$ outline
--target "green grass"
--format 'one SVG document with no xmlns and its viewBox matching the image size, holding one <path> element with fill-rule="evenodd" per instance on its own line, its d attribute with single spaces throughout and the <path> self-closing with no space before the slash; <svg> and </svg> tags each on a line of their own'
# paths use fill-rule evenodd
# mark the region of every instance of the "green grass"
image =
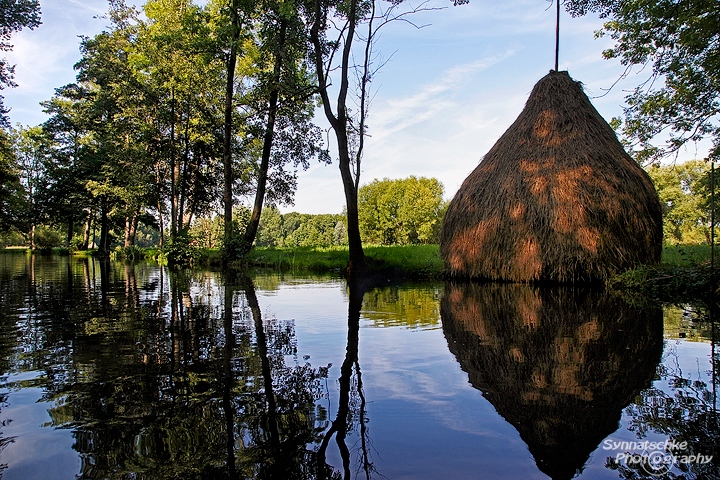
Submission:
<svg viewBox="0 0 720 480">
<path fill-rule="evenodd" d="M 705 245 L 689 245 L 685 246 L 671 246 L 663 248 L 662 263 L 656 266 L 645 266 L 625 272 L 611 279 L 608 283 L 611 288 L 637 291 L 651 297 L 672 301 L 713 296 L 717 286 L 710 267 L 710 247 Z M 439 254 L 439 245 L 380 246 L 368 245 L 363 248 L 372 269 L 391 275 L 415 278 L 443 278 L 444 266 Z M 295 272 L 344 272 L 347 263 L 348 255 L 347 247 L 311 248 L 256 248 L 249 254 L 248 266 Z"/>
<path fill-rule="evenodd" d="M 12 253 L 25 252 L 29 251 L 28 247 L 24 246 L 7 246 L 3 248 L 0 248 L 0 251 L 5 252 Z"/>
<path fill-rule="evenodd" d="M 248 262 L 251 267 L 268 268 L 281 271 L 342 272 L 345 268 L 348 260 L 348 247 L 305 247 L 289 248 L 267 247 L 256 247 L 248 254 Z"/>
<path fill-rule="evenodd" d="M 347 266 L 348 258 L 348 247 L 336 247 L 307 247 L 289 248 L 261 247 L 253 249 L 249 254 L 248 261 L 250 266 L 285 271 L 343 272 Z M 442 275 L 443 263 L 439 256 L 439 245 L 375 246 L 364 246 L 364 251 L 371 268 L 395 274 L 417 278 L 435 278 Z"/>
<path fill-rule="evenodd" d="M 370 246 L 364 247 L 365 255 L 372 261 L 378 262 L 379 264 L 396 272 L 396 273 L 418 278 L 437 278 L 443 275 L 444 264 L 439 254 L 439 245 L 406 245 L 384 246 Z"/>
<path fill-rule="evenodd" d="M 712 299 L 718 297 L 718 277 L 715 271 L 719 262 L 715 258 L 715 269 L 711 264 L 711 247 L 707 245 L 679 245 L 663 247 L 661 265 L 642 266 L 619 274 L 609 280 L 608 285 L 614 289 L 639 292 L 646 296 L 670 302 L 680 302 L 692 299 Z"/>
<path fill-rule="evenodd" d="M 667 246 L 663 248 L 661 264 L 670 266 L 687 267 L 700 265 L 704 263 L 709 263 L 711 259 L 711 249 L 710 245 L 678 245 L 674 246 Z"/>
</svg>

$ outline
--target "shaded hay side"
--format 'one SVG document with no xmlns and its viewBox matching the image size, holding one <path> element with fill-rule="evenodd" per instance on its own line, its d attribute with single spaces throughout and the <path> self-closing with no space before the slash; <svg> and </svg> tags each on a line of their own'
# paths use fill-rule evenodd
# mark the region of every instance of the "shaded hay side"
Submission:
<svg viewBox="0 0 720 480">
<path fill-rule="evenodd" d="M 650 178 L 624 150 L 612 129 L 594 108 L 582 89 L 567 73 L 552 71 L 536 84 L 521 114 L 468 177 L 451 202 L 442 225 L 440 253 L 450 274 L 456 276 L 525 282 L 543 280 L 569 282 L 605 279 L 618 272 L 642 264 L 659 262 L 662 242 L 662 220 L 660 203 Z"/>
</svg>

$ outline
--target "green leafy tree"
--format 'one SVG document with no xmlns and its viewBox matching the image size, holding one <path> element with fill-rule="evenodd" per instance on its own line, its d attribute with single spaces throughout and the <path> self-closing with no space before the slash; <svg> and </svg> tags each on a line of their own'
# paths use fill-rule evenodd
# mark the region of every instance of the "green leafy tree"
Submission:
<svg viewBox="0 0 720 480">
<path fill-rule="evenodd" d="M 249 249 L 255 241 L 266 196 L 272 203 L 291 204 L 296 185 L 296 174 L 286 169 L 287 163 L 307 169 L 309 158 L 316 156 L 329 163 L 327 152 L 322 149 L 322 136 L 319 128 L 311 123 L 315 106 L 313 101 L 315 87 L 309 65 L 305 61 L 308 54 L 305 26 L 296 2 L 279 1 L 257 2 L 256 38 L 257 64 L 254 86 L 246 97 L 254 108 L 258 137 L 262 139 L 262 151 L 259 164 L 256 169 L 256 184 L 252 215 L 243 237 L 244 249 Z"/>
<path fill-rule="evenodd" d="M 376 180 L 360 188 L 358 204 L 360 227 L 364 237 L 367 242 L 388 245 L 398 243 L 398 229 L 399 225 L 398 214 L 402 193 L 400 189 L 396 187 L 398 182 L 388 179 Z"/>
<path fill-rule="evenodd" d="M 89 241 L 92 201 L 84 182 L 88 174 L 84 160 L 90 138 L 87 128 L 88 108 L 89 104 L 85 101 L 87 93 L 82 87 L 76 84 L 71 84 L 57 89 L 55 94 L 50 100 L 41 102 L 45 112 L 51 116 L 42 126 L 47 151 L 43 175 L 44 187 L 40 192 L 40 199 L 47 216 L 57 223 L 67 223 L 67 235 L 66 242 L 69 247 L 76 225 L 81 222 L 85 223 L 84 237 L 81 248 L 86 249 Z"/>
<path fill-rule="evenodd" d="M 16 160 L 15 150 L 11 148 L 11 142 L 8 135 L 4 129 L 0 128 L 0 232 L 7 232 L 18 225 L 21 212 L 20 206 L 23 198 L 19 175 Z"/>
<path fill-rule="evenodd" d="M 218 216 L 213 217 L 198 217 L 193 223 L 189 231 L 191 237 L 196 239 L 200 247 L 205 248 L 219 248 L 221 244 L 224 232 L 222 218 Z"/>
<path fill-rule="evenodd" d="M 664 242 L 671 245 L 680 244 L 691 244 L 710 243 L 710 220 L 711 214 L 709 202 L 709 193 L 707 186 L 710 174 L 710 165 L 700 159 L 679 164 L 653 167 L 649 168 L 648 172 L 656 187 L 663 208 Z"/>
<path fill-rule="evenodd" d="M 11 139 L 7 129 L 11 128 L 8 116 L 9 110 L 4 104 L 4 97 L 0 94 L 0 231 L 6 231 L 17 224 L 20 208 L 18 204 L 21 198 L 17 167 L 14 162 Z M 32 29 L 41 25 L 39 0 L 0 0 L 0 51 L 12 51 L 13 46 L 10 42 L 12 35 L 26 27 Z M 14 66 L 8 65 L 6 58 L 0 58 L 0 91 L 8 87 L 15 87 L 14 76 Z"/>
<path fill-rule="evenodd" d="M 220 185 L 217 141 L 218 109 L 213 107 L 222 95 L 221 64 L 203 51 L 208 35 L 207 19 L 190 2 L 178 0 L 170 4 L 151 1 L 146 6 L 146 19 L 140 19 L 136 11 L 119 0 L 112 0 L 108 15 L 111 22 L 109 29 L 91 38 L 83 38 L 81 44 L 82 57 L 76 66 L 78 72 L 78 84 L 65 87 L 46 106 L 53 116 L 47 126 L 58 142 L 55 156 L 65 171 L 74 170 L 76 182 L 80 182 L 90 195 L 88 210 L 98 212 L 101 226 L 99 250 L 108 253 L 112 230 L 123 236 L 125 247 L 134 245 L 139 223 L 158 224 L 162 238 L 164 234 L 163 214 L 170 209 L 171 237 L 188 228 L 195 216 L 208 212 L 216 205 Z M 157 222 L 148 214 L 151 209 L 157 209 Z"/>
<path fill-rule="evenodd" d="M 344 220 L 337 220 L 334 227 L 333 232 L 333 245 L 348 245 L 348 240 L 347 229 L 343 221 Z"/>
<path fill-rule="evenodd" d="M 394 180 L 387 179 L 376 180 L 360 188 L 359 197 L 359 215 L 361 230 L 367 241 L 383 245 L 400 244 L 419 244 L 436 243 L 444 211 L 443 186 L 437 179 L 412 176 L 406 179 Z"/>
<path fill-rule="evenodd" d="M 234 186 L 237 177 L 233 160 L 234 127 L 236 123 L 234 119 L 234 101 L 238 82 L 236 70 L 239 52 L 247 36 L 247 31 L 243 31 L 244 20 L 250 7 L 247 2 L 236 0 L 218 0 L 208 5 L 215 13 L 215 38 L 217 55 L 223 60 L 225 72 L 225 87 L 223 107 L 222 138 L 223 180 L 223 193 L 222 198 L 224 214 L 223 260 L 227 262 L 236 258 L 242 246 L 238 235 L 233 226 L 232 215 L 234 200 Z"/>
<path fill-rule="evenodd" d="M 284 241 L 285 246 L 311 247 L 320 246 L 326 247 L 334 245 L 335 233 L 335 229 L 337 222 L 341 220 L 338 215 L 325 214 L 317 215 L 303 214 L 297 229 L 288 234 Z"/>
<path fill-rule="evenodd" d="M 15 145 L 15 154 L 19 171 L 19 178 L 22 189 L 21 198 L 17 200 L 16 204 L 19 208 L 15 226 L 24 233 L 31 248 L 35 249 L 35 227 L 47 219 L 38 199 L 40 193 L 44 188 L 44 171 L 45 159 L 43 158 L 45 153 L 43 133 L 41 127 L 25 127 L 19 126 L 13 133 L 13 141 Z"/>
<path fill-rule="evenodd" d="M 271 206 L 268 208 L 264 208 L 261 214 L 261 216 L 256 241 L 256 246 L 283 246 L 284 232 L 283 217 L 277 208 Z"/>
<path fill-rule="evenodd" d="M 375 0 L 309 0 L 304 5 L 311 45 L 311 61 L 314 65 L 324 113 L 335 135 L 339 165 L 345 196 L 349 255 L 348 272 L 352 274 L 363 271 L 367 265 L 362 245 L 358 206 L 361 167 L 371 94 L 370 85 L 378 67 L 376 54 L 373 49 L 381 28 L 397 19 L 412 24 L 408 17 L 415 13 L 431 9 L 422 4 L 418 7 L 407 6 L 403 0 L 392 1 L 384 4 Z M 347 103 L 354 98 L 359 109 L 353 113 Z M 467 0 L 453 0 L 455 5 L 467 3 Z M 352 85 L 353 77 L 358 81 Z"/>
<path fill-rule="evenodd" d="M 635 158 L 642 163 L 654 163 L 664 156 L 676 152 L 687 143 L 709 138 L 713 140 L 712 156 L 720 155 L 720 125 L 718 116 L 720 101 L 720 42 L 718 38 L 720 21 L 720 3 L 710 0 L 568 0 L 565 6 L 572 15 L 583 15 L 593 11 L 606 20 L 598 36 L 609 35 L 616 44 L 603 52 L 604 58 L 616 58 L 627 67 L 627 74 L 635 65 L 648 72 L 648 77 L 628 96 L 622 133 L 635 149 Z M 656 144 L 657 137 L 666 132 L 669 137 L 663 146 Z"/>
<path fill-rule="evenodd" d="M 12 51 L 13 45 L 9 43 L 13 34 L 20 31 L 24 28 L 34 29 L 41 24 L 40 15 L 40 5 L 39 0 L 0 0 L 0 51 Z M 14 76 L 14 66 L 8 65 L 6 58 L 0 58 L 0 91 L 7 87 L 15 87 L 16 85 L 13 80 Z M 7 115 L 9 111 L 4 105 L 4 97 L 0 94 L 0 128 L 9 128 L 9 121 Z"/>
<path fill-rule="evenodd" d="M 194 217 L 209 213 L 216 206 L 222 184 L 221 177 L 219 130 L 221 119 L 220 105 L 224 94 L 223 73 L 223 62 L 213 56 L 212 28 L 210 14 L 188 0 L 159 1 L 150 0 L 143 7 L 147 20 L 139 24 L 138 35 L 129 59 L 135 75 L 147 93 L 146 101 L 139 105 L 138 116 L 146 119 L 142 126 L 144 144 L 152 153 L 152 162 L 155 175 L 155 191 L 153 197 L 160 221 L 169 203 L 170 235 L 171 239 L 191 224 Z"/>
<path fill-rule="evenodd" d="M 103 254 L 109 254 L 113 230 L 124 228 L 126 246 L 133 243 L 138 219 L 144 208 L 152 179 L 148 151 L 138 137 L 142 130 L 142 116 L 138 116 L 138 104 L 142 102 L 147 93 L 135 75 L 129 59 L 138 30 L 137 11 L 127 7 L 122 0 L 113 0 L 110 4 L 109 17 L 112 23 L 109 29 L 91 38 L 83 38 L 81 42 L 82 57 L 76 66 L 78 70 L 78 82 L 87 92 L 87 128 L 90 134 L 87 151 L 85 185 L 97 204 L 100 217 L 100 238 L 98 249 Z"/>
</svg>

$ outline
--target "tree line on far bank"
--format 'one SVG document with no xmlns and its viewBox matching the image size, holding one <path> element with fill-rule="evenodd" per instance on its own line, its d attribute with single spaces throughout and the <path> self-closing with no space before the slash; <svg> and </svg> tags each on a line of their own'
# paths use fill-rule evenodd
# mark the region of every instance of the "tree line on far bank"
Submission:
<svg viewBox="0 0 720 480">
<path fill-rule="evenodd" d="M 362 237 L 365 243 L 383 245 L 432 244 L 438 242 L 440 227 L 447 203 L 443 198 L 444 188 L 438 179 L 412 176 L 405 179 L 378 179 L 359 188 L 359 214 Z M 254 245 L 262 247 L 323 247 L 348 245 L 346 214 L 306 214 L 294 212 L 283 213 L 275 206 L 263 208 Z M 62 226 L 49 224 L 36 226 L 34 236 L 36 248 L 66 247 L 74 250 L 95 247 L 99 238 L 98 226 L 93 223 L 87 235 L 78 228 L 68 240 Z M 221 249 L 224 237 L 224 219 L 220 214 L 197 217 L 188 228 L 185 239 L 196 248 Z M 151 217 L 139 223 L 134 244 L 141 247 L 158 247 L 161 243 L 160 232 Z M 15 231 L 0 235 L 0 245 L 29 246 L 27 233 Z M 233 222 L 241 231 L 250 221 L 252 211 L 248 206 L 238 206 L 233 209 Z M 115 222 L 110 232 L 113 248 L 124 248 L 124 231 L 122 222 Z"/>
<path fill-rule="evenodd" d="M 359 188 L 359 219 L 363 242 L 369 244 L 384 245 L 436 244 L 447 204 L 443 197 L 443 184 L 438 179 L 412 176 L 404 179 L 377 179 Z M 651 166 L 647 170 L 655 185 L 663 208 L 664 240 L 665 245 L 711 244 L 712 190 L 711 165 L 702 159 L 687 162 L 660 166 Z M 326 247 L 347 245 L 347 226 L 345 214 L 306 214 L 294 212 L 282 213 L 273 205 L 262 210 L 255 245 L 261 247 Z M 224 222 L 221 215 L 205 215 L 194 219 L 188 230 L 187 238 L 196 248 L 221 249 L 224 236 Z M 60 226 L 49 223 L 36 226 L 35 239 L 37 248 L 66 247 L 73 249 L 82 249 L 84 232 L 77 228 L 69 242 Z M 155 222 L 150 218 L 139 223 L 135 243 L 141 247 L 160 247 L 160 233 Z M 0 234 L 0 246 L 29 246 L 27 233 L 13 231 Z M 237 206 L 233 212 L 233 221 L 241 230 L 248 224 L 252 211 L 248 206 Z M 123 247 L 123 224 L 117 221 L 111 233 L 114 239 L 113 247 Z M 98 239 L 97 225 L 91 225 L 89 246 L 94 246 Z"/>
</svg>

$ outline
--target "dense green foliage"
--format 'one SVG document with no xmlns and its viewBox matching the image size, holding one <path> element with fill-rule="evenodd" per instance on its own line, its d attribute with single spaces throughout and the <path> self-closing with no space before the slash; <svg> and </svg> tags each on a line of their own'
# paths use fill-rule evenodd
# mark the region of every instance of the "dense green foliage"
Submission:
<svg viewBox="0 0 720 480">
<path fill-rule="evenodd" d="M 576 15 L 594 12 L 606 20 L 598 35 L 609 35 L 615 42 L 614 46 L 603 53 L 606 58 L 617 58 L 630 69 L 635 65 L 648 74 L 646 78 L 628 97 L 622 132 L 627 140 L 635 149 L 635 156 L 642 163 L 654 163 L 664 156 L 677 151 L 685 144 L 705 138 L 712 138 L 714 145 L 709 156 L 718 156 L 720 152 L 720 126 L 718 112 L 720 95 L 720 4 L 713 0 L 568 0 L 565 5 L 568 11 Z M 664 145 L 656 144 L 659 134 L 670 133 Z"/>
<path fill-rule="evenodd" d="M 644 266 L 633 269 L 616 276 L 609 281 L 609 285 L 613 288 L 628 291 L 637 291 L 647 296 L 672 302 L 685 301 L 691 298 L 704 299 L 711 299 L 717 296 L 718 292 L 717 258 L 714 266 L 711 261 L 713 257 L 711 245 L 678 245 L 676 246 L 666 246 L 663 251 L 661 264 Z"/>
<path fill-rule="evenodd" d="M 12 50 L 13 46 L 9 43 L 13 34 L 27 27 L 33 29 L 37 27 L 41 24 L 40 17 L 40 5 L 39 0 L 0 0 L 0 51 L 7 51 Z M 14 72 L 14 66 L 8 65 L 6 58 L 0 58 L 0 91 L 7 87 L 13 87 L 17 85 L 13 82 Z M 9 127 L 9 121 L 7 117 L 8 109 L 4 106 L 2 94 L 0 97 L 0 128 L 5 128 Z M 1 143 L 4 138 L 0 138 Z"/>
<path fill-rule="evenodd" d="M 657 190 L 663 209 L 664 241 L 666 245 L 711 243 L 711 231 L 710 227 L 711 219 L 711 168 L 709 163 L 698 160 L 683 163 L 663 166 L 653 166 L 647 170 Z"/>
<path fill-rule="evenodd" d="M 343 221 L 345 216 L 333 214 L 323 214 L 315 215 L 292 212 L 282 215 L 277 208 L 271 206 L 263 209 L 261 216 L 255 244 L 259 246 L 280 247 L 326 247 L 347 244 L 346 230 Z M 189 231 L 191 236 L 198 245 L 204 248 L 219 248 L 222 244 L 222 240 L 224 236 L 224 227 L 221 217 L 203 217 L 195 220 Z M 237 230 L 243 231 L 250 221 L 251 211 L 246 207 L 239 207 L 234 210 L 234 216 L 237 226 Z"/>
<path fill-rule="evenodd" d="M 0 232 L 6 232 L 19 222 L 18 216 L 22 214 L 22 190 L 19 180 L 19 174 L 16 162 L 16 157 L 12 147 L 12 137 L 8 131 L 10 126 L 8 115 L 9 110 L 4 104 L 4 97 L 0 94 Z M 40 25 L 40 7 L 39 0 L 0 0 L 0 51 L 12 51 L 13 45 L 9 43 L 13 34 L 25 28 L 34 29 Z M 15 87 L 14 76 L 14 66 L 8 65 L 6 58 L 0 58 L 0 91 L 8 87 Z"/>
<path fill-rule="evenodd" d="M 360 188 L 358 198 L 359 222 L 363 240 L 368 243 L 385 245 L 402 244 L 419 244 L 438 243 L 441 223 L 446 206 L 443 200 L 443 186 L 437 179 L 412 176 L 406 179 L 392 180 L 388 179 L 376 180 Z"/>
<path fill-rule="evenodd" d="M 34 225 L 63 226 L 65 243 L 71 245 L 76 234 L 84 238 L 74 246 L 88 249 L 92 232 L 99 230 L 98 250 L 106 255 L 118 241 L 125 248 L 135 245 L 137 233 L 143 225 L 159 230 L 161 244 L 182 242 L 195 218 L 210 216 L 236 204 L 240 198 L 255 194 L 260 205 L 266 201 L 278 205 L 292 203 L 298 168 L 306 168 L 312 156 L 327 160 L 318 128 L 311 123 L 315 92 L 304 59 L 304 34 L 295 10 L 286 2 L 231 2 L 216 0 L 199 7 L 190 0 L 147 0 L 141 14 L 120 0 L 109 1 L 109 27 L 98 35 L 81 38 L 77 82 L 58 88 L 54 97 L 43 104 L 50 117 L 44 125 L 30 128 L 20 127 L 13 135 L 15 149 L 2 149 L 0 201 L 3 207 L 0 227 L 21 232 L 32 246 Z M 223 199 L 223 189 L 229 177 L 230 198 Z M 234 51 L 236 63 L 227 64 L 229 51 Z M 275 26 L 278 22 L 285 25 L 280 35 Z M 229 118 L 223 105 L 229 97 Z M 233 232 L 232 238 L 240 240 L 242 232 Z"/>
</svg>

